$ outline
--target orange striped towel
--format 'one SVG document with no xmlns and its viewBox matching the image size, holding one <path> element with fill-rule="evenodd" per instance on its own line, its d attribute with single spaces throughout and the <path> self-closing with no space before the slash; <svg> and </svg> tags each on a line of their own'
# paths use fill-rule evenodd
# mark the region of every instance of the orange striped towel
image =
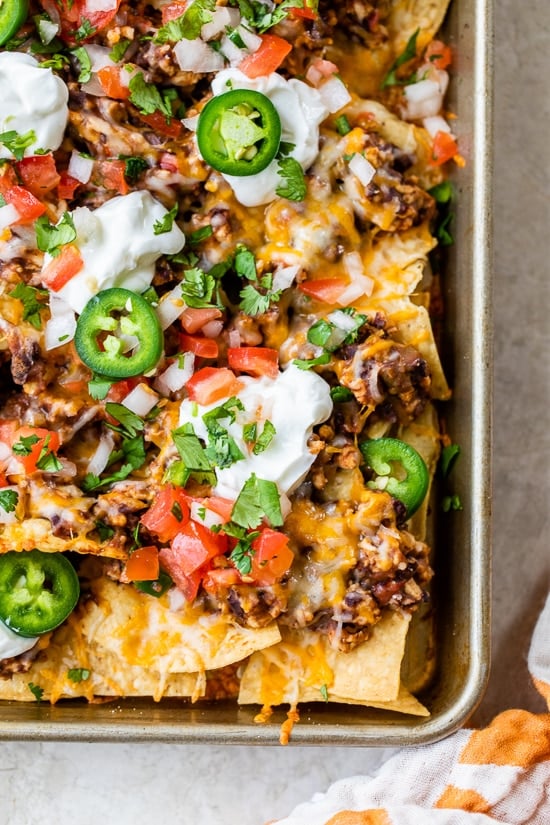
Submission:
<svg viewBox="0 0 550 825">
<path fill-rule="evenodd" d="M 317 794 L 310 802 L 300 805 L 286 818 L 272 825 L 497 825 L 550 825 L 550 713 L 536 714 L 521 710 L 508 710 L 498 715 L 487 728 L 480 730 L 464 729 L 436 744 L 400 750 L 387 761 L 374 776 L 357 776 L 336 782 L 325 794 Z M 533 634 L 527 665 L 534 682 L 550 707 L 550 595 Z"/>
</svg>

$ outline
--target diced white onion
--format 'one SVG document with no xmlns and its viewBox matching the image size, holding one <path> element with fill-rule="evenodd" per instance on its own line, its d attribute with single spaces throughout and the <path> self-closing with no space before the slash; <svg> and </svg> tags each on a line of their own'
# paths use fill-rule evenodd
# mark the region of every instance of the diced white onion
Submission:
<svg viewBox="0 0 550 825">
<path fill-rule="evenodd" d="M 301 269 L 301 265 L 292 265 L 277 269 L 274 274 L 273 278 L 272 287 L 273 291 L 285 290 L 291 286 Z"/>
<path fill-rule="evenodd" d="M 189 71 L 197 73 L 218 71 L 224 68 L 225 64 L 223 56 L 219 53 L 215 51 L 205 42 L 197 38 L 193 40 L 183 40 L 176 43 L 174 47 L 174 52 L 177 61 L 182 71 Z"/>
<path fill-rule="evenodd" d="M 371 181 L 376 173 L 375 167 L 362 155 L 358 153 L 355 153 L 349 162 L 349 169 L 359 180 L 365 188 Z"/>
<path fill-rule="evenodd" d="M 21 215 L 13 204 L 8 203 L 0 207 L 0 231 L 2 231 L 18 220 L 20 219 Z"/>
<path fill-rule="evenodd" d="M 348 333 L 355 329 L 356 325 L 356 320 L 350 315 L 340 310 L 335 310 L 328 315 L 327 318 L 330 322 L 340 329 Z"/>
<path fill-rule="evenodd" d="M 121 402 L 125 407 L 138 416 L 143 418 L 151 411 L 158 401 L 160 397 L 146 383 L 142 382 L 135 387 Z"/>
<path fill-rule="evenodd" d="M 205 337 L 213 339 L 217 338 L 221 334 L 224 325 L 222 320 L 212 320 L 203 325 L 202 332 Z"/>
<path fill-rule="evenodd" d="M 193 520 L 209 528 L 225 523 L 224 522 L 220 515 L 209 509 L 198 501 L 192 501 L 190 507 L 190 515 Z"/>
<path fill-rule="evenodd" d="M 249 52 L 240 48 L 225 34 L 220 41 L 220 49 L 222 53 L 227 59 L 233 67 L 238 66 L 243 59 Z"/>
<path fill-rule="evenodd" d="M 249 30 L 245 25 L 242 24 L 237 27 L 237 32 L 245 45 L 249 52 L 254 52 L 258 50 L 262 43 L 262 38 L 255 33 Z"/>
<path fill-rule="evenodd" d="M 241 335 L 238 329 L 231 329 L 228 333 L 228 346 L 232 348 L 236 348 L 240 347 L 241 343 Z"/>
<path fill-rule="evenodd" d="M 48 45 L 58 33 L 60 27 L 58 22 L 40 17 L 35 18 L 39 36 L 42 43 Z"/>
<path fill-rule="evenodd" d="M 443 70 L 437 70 L 430 66 L 430 76 L 404 87 L 404 96 L 406 104 L 403 114 L 406 119 L 413 120 L 422 119 L 438 115 L 442 107 L 444 95 L 448 84 L 448 73 Z M 422 78 L 422 71 L 417 72 Z"/>
<path fill-rule="evenodd" d="M 239 25 L 240 19 L 240 13 L 237 9 L 222 6 L 215 9 L 212 14 L 212 20 L 202 26 L 201 31 L 201 38 L 206 41 L 210 40 L 220 33 L 225 31 L 227 27 L 235 28 Z"/>
<path fill-rule="evenodd" d="M 317 87 L 320 96 L 327 109 L 332 113 L 337 112 L 351 101 L 351 96 L 341 79 L 334 75 Z"/>
<path fill-rule="evenodd" d="M 2 506 L 0 506 L 0 524 L 10 524 L 16 522 L 17 518 L 15 510 L 11 512 L 6 512 Z M 18 488 L 14 486 L 8 486 L 6 487 L 2 487 L 2 492 L 9 490 L 16 492 L 19 496 Z"/>
<path fill-rule="evenodd" d="M 162 298 L 155 310 L 159 319 L 162 329 L 165 330 L 182 314 L 186 307 L 182 297 L 181 284 L 177 284 L 173 289 Z"/>
<path fill-rule="evenodd" d="M 105 93 L 96 73 L 101 69 L 110 66 L 117 66 L 110 56 L 110 49 L 94 44 L 86 44 L 84 47 L 90 58 L 92 75 L 89 81 L 81 85 L 81 90 L 87 94 L 94 96 L 104 96 Z"/>
<path fill-rule="evenodd" d="M 121 334 L 116 337 L 121 341 L 123 345 L 122 349 L 122 353 L 125 354 L 131 351 L 136 348 L 139 344 L 139 340 L 137 336 L 126 334 Z"/>
<path fill-rule="evenodd" d="M 117 0 L 86 0 L 86 10 L 89 12 L 106 12 L 111 11 L 117 8 Z"/>
<path fill-rule="evenodd" d="M 182 119 L 182 123 L 188 130 L 192 131 L 196 131 L 199 117 L 197 116 Z"/>
<path fill-rule="evenodd" d="M 93 170 L 94 162 L 93 158 L 88 158 L 73 150 L 69 163 L 68 170 L 69 175 L 82 183 L 87 183 L 90 179 Z"/>
<path fill-rule="evenodd" d="M 56 295 L 50 294 L 50 319 L 46 322 L 45 329 L 45 347 L 48 352 L 73 340 L 76 329 L 76 316 L 74 310 L 64 301 Z"/>
<path fill-rule="evenodd" d="M 12 454 L 11 449 L 5 442 L 0 441 L 0 463 L 6 461 L 10 458 Z"/>
<path fill-rule="evenodd" d="M 444 132 L 452 135 L 451 128 L 442 116 L 437 115 L 430 117 L 424 118 L 422 122 L 423 126 L 433 139 L 438 132 Z"/>
<path fill-rule="evenodd" d="M 168 591 L 167 595 L 169 608 L 171 611 L 176 612 L 182 608 L 187 604 L 185 597 L 180 589 L 176 587 L 171 587 Z"/>
<path fill-rule="evenodd" d="M 347 306 L 359 298 L 365 296 L 370 296 L 374 288 L 374 281 L 364 274 L 363 263 L 359 252 L 351 252 L 344 255 L 344 265 L 348 274 L 351 279 L 351 283 L 338 298 L 338 303 L 342 306 Z"/>
<path fill-rule="evenodd" d="M 181 389 L 193 375 L 195 356 L 191 353 L 185 353 L 175 361 L 162 373 L 158 376 L 154 382 L 154 388 L 164 396 L 169 396 L 171 392 L 176 392 Z M 180 360 L 183 362 L 180 366 Z"/>
<path fill-rule="evenodd" d="M 284 521 L 290 513 L 292 508 L 292 505 L 289 498 L 285 493 L 281 493 L 279 499 L 280 501 L 281 513 Z"/>
</svg>

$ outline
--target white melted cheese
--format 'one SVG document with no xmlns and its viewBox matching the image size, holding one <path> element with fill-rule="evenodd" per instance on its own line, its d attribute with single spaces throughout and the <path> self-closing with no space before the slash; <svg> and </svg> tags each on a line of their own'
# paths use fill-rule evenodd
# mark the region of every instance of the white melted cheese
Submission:
<svg viewBox="0 0 550 825">
<path fill-rule="evenodd" d="M 235 67 L 218 72 L 211 84 L 214 96 L 225 93 L 230 89 L 246 89 L 260 92 L 270 99 L 279 115 L 282 128 L 281 141 L 295 145 L 289 155 L 297 160 L 305 171 L 312 165 L 318 153 L 319 143 L 319 126 L 329 113 L 316 89 L 297 79 L 286 80 L 276 73 L 254 79 L 249 78 Z M 245 206 L 256 206 L 275 200 L 277 187 L 283 182 L 278 173 L 278 160 L 273 160 L 266 168 L 257 174 L 248 176 L 222 175 L 233 190 L 238 201 Z"/>
<path fill-rule="evenodd" d="M 38 637 L 27 637 L 21 636 L 15 633 L 0 620 L 0 660 L 11 658 L 19 655 L 31 649 L 38 641 Z"/>
<path fill-rule="evenodd" d="M 167 214 L 166 208 L 146 191 L 136 191 L 124 196 L 115 197 L 93 211 L 85 207 L 79 207 L 71 213 L 77 233 L 76 243 L 85 265 L 57 294 L 74 310 L 79 313 L 90 299 L 100 291 L 112 287 L 122 287 L 138 293 L 145 291 L 150 285 L 155 273 L 155 263 L 162 254 L 174 254 L 182 249 L 185 243 L 185 236 L 174 221 L 170 231 L 159 234 L 154 233 L 154 222 L 161 221 Z M 44 261 L 44 268 L 51 259 L 47 254 Z"/>
<path fill-rule="evenodd" d="M 26 135 L 30 130 L 34 131 L 36 138 L 23 152 L 26 157 L 35 155 L 38 150 L 57 150 L 62 142 L 68 118 L 68 90 L 66 84 L 49 69 L 39 68 L 39 63 L 32 56 L 17 52 L 7 51 L 0 53 L 0 132 L 16 131 L 19 135 Z M 12 159 L 13 155 L 6 146 L 0 144 L 0 158 Z"/>
<path fill-rule="evenodd" d="M 235 423 L 225 419 L 220 421 L 234 439 L 245 457 L 226 468 L 216 469 L 217 481 L 214 491 L 216 495 L 235 500 L 246 482 L 254 472 L 258 478 L 275 482 L 281 493 L 288 494 L 299 484 L 313 463 L 315 457 L 308 449 L 307 445 L 313 426 L 326 420 L 332 411 L 329 385 L 316 373 L 303 371 L 292 364 L 275 379 L 242 377 L 244 387 L 237 395 L 245 410 L 237 412 Z M 180 425 L 191 422 L 198 437 L 207 441 L 208 435 L 202 416 L 210 410 L 223 405 L 223 400 L 207 406 L 197 405 L 187 399 L 180 405 Z M 266 449 L 258 455 L 253 454 L 243 438 L 243 425 L 256 422 L 258 437 L 263 430 L 265 420 L 269 420 L 275 428 L 275 435 Z"/>
</svg>

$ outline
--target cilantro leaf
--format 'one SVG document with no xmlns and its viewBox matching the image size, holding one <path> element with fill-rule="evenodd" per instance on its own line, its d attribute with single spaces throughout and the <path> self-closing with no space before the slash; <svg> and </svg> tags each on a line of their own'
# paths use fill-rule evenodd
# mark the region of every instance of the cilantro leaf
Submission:
<svg viewBox="0 0 550 825">
<path fill-rule="evenodd" d="M 231 529 L 229 525 L 224 525 L 224 532 L 238 539 L 237 543 L 230 554 L 229 559 L 235 566 L 241 575 L 245 576 L 250 574 L 252 567 L 252 561 L 255 551 L 251 545 L 255 538 L 259 535 L 258 531 L 247 533 L 241 528 Z"/>
<path fill-rule="evenodd" d="M 315 358 L 309 359 L 294 359 L 293 362 L 297 367 L 303 370 L 307 370 L 317 366 L 328 364 L 331 360 L 331 356 L 329 352 L 326 352 Z"/>
<path fill-rule="evenodd" d="M 438 225 L 436 231 L 436 237 L 442 246 L 450 246 L 454 244 L 454 239 L 449 229 L 449 227 L 454 217 L 453 213 L 449 212 L 441 221 Z"/>
<path fill-rule="evenodd" d="M 187 240 L 190 245 L 195 246 L 204 240 L 213 235 L 213 230 L 212 225 L 208 224 L 192 232 L 187 235 Z"/>
<path fill-rule="evenodd" d="M 95 33 L 96 29 L 92 26 L 91 22 L 88 18 L 82 17 L 81 20 L 82 20 L 81 24 L 78 29 L 73 32 L 74 37 L 77 42 L 80 42 L 90 37 Z"/>
<path fill-rule="evenodd" d="M 4 511 L 5 513 L 9 513 L 14 512 L 18 503 L 19 499 L 19 495 L 15 490 L 9 489 L 0 490 L 0 506 Z"/>
<path fill-rule="evenodd" d="M 276 194 L 284 198 L 294 201 L 303 201 L 307 193 L 307 188 L 303 170 L 299 162 L 294 157 L 287 157 L 278 161 L 278 172 L 283 181 L 276 189 Z"/>
<path fill-rule="evenodd" d="M 155 38 L 154 42 L 161 44 L 168 42 L 176 42 L 183 39 L 193 40 L 199 37 L 203 25 L 212 21 L 213 17 L 212 13 L 216 6 L 216 0 L 194 0 L 193 4 L 189 4 L 181 16 L 168 22 L 159 29 Z"/>
<path fill-rule="evenodd" d="M 0 133 L 0 143 L 4 145 L 12 154 L 17 161 L 21 161 L 24 156 L 25 150 L 35 142 L 37 138 L 35 131 L 31 129 L 24 134 L 20 134 L 16 131 L 12 130 Z"/>
<path fill-rule="evenodd" d="M 12 447 L 12 451 L 15 455 L 22 456 L 26 456 L 30 455 L 34 446 L 39 443 L 40 439 L 37 435 L 33 434 L 28 436 L 22 436 Z"/>
<path fill-rule="evenodd" d="M 444 447 L 441 453 L 440 462 L 440 469 L 441 473 L 444 478 L 448 476 L 452 469 L 461 452 L 461 447 L 457 444 L 449 444 Z"/>
<path fill-rule="evenodd" d="M 174 96 L 168 93 L 173 90 L 166 90 L 162 95 L 154 84 L 147 83 L 143 73 L 139 71 L 129 82 L 130 100 L 142 114 L 152 114 L 157 111 L 161 112 L 169 123 L 173 115 L 170 101 Z"/>
<path fill-rule="evenodd" d="M 114 382 L 101 376 L 95 375 L 88 383 L 88 391 L 91 397 L 95 400 L 103 400 L 107 395 Z"/>
<path fill-rule="evenodd" d="M 193 425 L 189 423 L 183 425 L 172 432 L 172 438 L 180 456 L 187 470 L 192 471 L 199 471 L 204 470 L 210 472 L 211 466 L 203 446 L 194 431 Z"/>
<path fill-rule="evenodd" d="M 39 63 L 39 68 L 50 68 L 55 71 L 60 71 L 64 69 L 70 65 L 70 62 L 66 55 L 59 53 L 51 55 L 51 57 Z"/>
<path fill-rule="evenodd" d="M 120 450 L 113 451 L 109 459 L 108 466 L 111 466 L 119 461 L 124 460 L 119 470 L 107 476 L 102 478 L 96 475 L 89 473 L 85 476 L 81 486 L 85 492 L 90 492 L 98 488 L 123 480 L 128 477 L 133 470 L 138 469 L 142 466 L 146 459 L 146 455 L 144 441 L 142 435 L 138 435 L 133 438 L 127 438 L 123 439 Z"/>
<path fill-rule="evenodd" d="M 28 682 L 28 687 L 32 694 L 34 695 L 37 702 L 41 702 L 44 693 L 44 689 L 36 685 L 32 682 Z"/>
<path fill-rule="evenodd" d="M 258 527 L 265 518 L 273 527 L 282 526 L 283 522 L 277 485 L 271 481 L 259 478 L 253 473 L 243 486 L 234 505 L 232 513 L 232 520 L 238 525 L 250 529 Z"/>
<path fill-rule="evenodd" d="M 354 397 L 353 392 L 346 387 L 342 386 L 335 386 L 330 389 L 330 395 L 333 401 L 341 403 L 344 403 L 353 399 Z"/>
<path fill-rule="evenodd" d="M 60 253 L 61 247 L 74 241 L 77 236 L 76 229 L 72 217 L 68 212 L 64 212 L 59 222 L 55 225 L 51 224 L 47 216 L 45 215 L 40 216 L 35 223 L 36 236 L 38 248 L 42 251 L 49 254 L 53 257 L 57 257 Z"/>
<path fill-rule="evenodd" d="M 256 281 L 257 279 L 256 265 L 254 255 L 246 246 L 239 244 L 236 250 L 234 260 L 234 266 L 236 274 L 250 281 Z"/>
<path fill-rule="evenodd" d="M 158 235 L 170 232 L 173 228 L 174 220 L 178 212 L 178 204 L 175 204 L 173 208 L 160 219 L 154 222 L 153 229 L 154 234 Z"/>
<path fill-rule="evenodd" d="M 79 683 L 86 680 L 90 678 L 90 670 L 83 668 L 72 668 L 67 671 L 67 678 L 74 683 Z"/>
<path fill-rule="evenodd" d="M 56 473 L 64 467 L 53 451 L 49 449 L 51 437 L 49 434 L 45 439 L 38 458 L 36 461 L 36 467 L 45 472 L 49 472 Z"/>
<path fill-rule="evenodd" d="M 211 462 L 221 468 L 228 467 L 237 461 L 244 459 L 244 456 L 237 444 L 226 428 L 218 422 L 228 419 L 232 424 L 237 416 L 235 411 L 244 409 L 242 402 L 237 397 L 232 397 L 223 404 L 211 410 L 202 417 L 208 432 L 208 444 L 205 450 L 205 454 Z"/>
<path fill-rule="evenodd" d="M 109 54 L 110 59 L 115 63 L 120 61 L 123 57 L 127 50 L 130 45 L 131 41 L 122 37 L 112 48 L 111 52 Z"/>
<path fill-rule="evenodd" d="M 111 429 L 121 432 L 132 438 L 136 436 L 139 432 L 143 431 L 145 425 L 143 420 L 136 414 L 122 404 L 111 402 L 107 402 L 105 406 L 106 412 L 118 421 L 121 425 L 122 429 L 110 425 Z"/>
<path fill-rule="evenodd" d="M 240 291 L 239 296 L 241 298 L 240 307 L 245 314 L 252 316 L 260 315 L 268 311 L 272 301 L 276 301 L 280 298 L 281 291 L 269 291 L 265 294 L 260 293 L 252 284 L 249 284 Z"/>
<path fill-rule="evenodd" d="M 127 181 L 132 184 L 136 183 L 141 174 L 149 168 L 149 167 L 145 159 L 137 156 L 128 156 L 130 157 L 119 156 L 119 159 L 124 160 L 125 164 L 124 175 Z"/>
<path fill-rule="evenodd" d="M 217 299 L 212 301 L 216 287 L 216 279 L 209 273 L 205 273 L 201 268 L 191 268 L 184 271 L 184 279 L 181 284 L 182 296 L 188 306 L 195 308 L 202 308 L 214 306 L 218 303 Z"/>
<path fill-rule="evenodd" d="M 265 420 L 263 429 L 261 434 L 257 439 L 253 449 L 253 455 L 260 455 L 270 444 L 276 434 L 276 429 L 270 420 Z"/>
<path fill-rule="evenodd" d="M 98 519 L 95 524 L 101 542 L 107 541 L 114 536 L 115 530 L 104 522 Z"/>
<path fill-rule="evenodd" d="M 417 28 L 415 32 L 410 37 L 403 51 L 392 64 L 388 72 L 382 81 L 381 88 L 384 89 L 392 85 L 396 85 L 400 83 L 397 77 L 397 70 L 406 63 L 416 57 L 416 43 L 420 28 Z"/>
<path fill-rule="evenodd" d="M 41 300 L 43 298 L 45 299 L 48 295 L 48 290 L 32 287 L 20 282 L 8 295 L 21 301 L 23 305 L 23 320 L 28 320 L 33 327 L 38 330 L 42 329 L 42 322 L 40 313 L 45 307 Z"/>
<path fill-rule="evenodd" d="M 81 46 L 71 52 L 78 62 L 80 67 L 80 72 L 78 78 L 78 82 L 85 83 L 90 80 L 92 73 L 92 64 L 90 56 L 85 47 Z"/>
</svg>

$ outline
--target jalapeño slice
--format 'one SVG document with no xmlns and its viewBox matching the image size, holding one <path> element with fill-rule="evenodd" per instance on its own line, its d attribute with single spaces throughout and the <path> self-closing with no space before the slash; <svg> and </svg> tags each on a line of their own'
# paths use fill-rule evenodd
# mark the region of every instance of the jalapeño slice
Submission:
<svg viewBox="0 0 550 825">
<path fill-rule="evenodd" d="M 416 511 L 424 499 L 429 488 L 429 472 L 423 459 L 415 449 L 405 442 L 395 438 L 381 438 L 363 442 L 359 446 L 366 463 L 375 472 L 375 477 L 369 485 L 375 489 L 383 489 L 400 501 L 405 505 L 408 518 Z"/>
<path fill-rule="evenodd" d="M 11 38 L 15 35 L 27 17 L 29 7 L 28 0 L 3 0 L 0 4 L 0 46 L 4 45 Z"/>
<path fill-rule="evenodd" d="M 197 131 L 198 146 L 204 160 L 217 171 L 234 176 L 248 176 L 256 174 L 264 170 L 275 157 L 279 149 L 281 134 L 281 122 L 278 112 L 268 97 L 257 91 L 245 89 L 235 89 L 214 97 L 206 104 L 199 117 Z"/>
<path fill-rule="evenodd" d="M 142 374 L 154 367 L 161 357 L 163 346 L 163 334 L 157 315 L 146 300 L 141 296 L 127 289 L 114 287 L 101 291 L 86 304 L 77 322 L 75 337 L 75 346 L 81 360 L 96 374 L 117 380 Z M 128 341 L 137 340 L 136 346 L 126 352 Z"/>
<path fill-rule="evenodd" d="M 39 636 L 56 628 L 70 615 L 77 603 L 80 590 L 78 577 L 74 568 L 64 555 L 57 553 L 46 553 L 36 549 L 29 551 L 18 552 L 12 551 L 0 556 L 0 620 L 15 633 L 27 637 Z"/>
</svg>

